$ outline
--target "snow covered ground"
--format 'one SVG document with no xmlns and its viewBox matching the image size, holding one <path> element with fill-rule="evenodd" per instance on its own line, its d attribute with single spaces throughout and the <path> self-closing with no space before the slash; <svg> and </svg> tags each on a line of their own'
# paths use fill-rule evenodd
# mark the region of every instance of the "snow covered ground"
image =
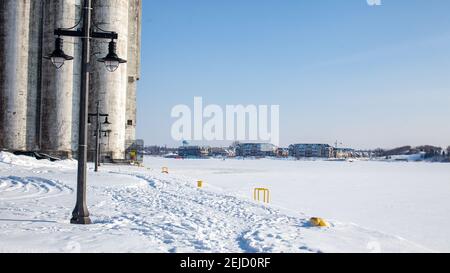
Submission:
<svg viewBox="0 0 450 273">
<path fill-rule="evenodd" d="M 450 251 L 450 233 L 447 228 L 450 203 L 448 197 L 450 176 L 449 165 L 417 163 L 343 162 L 311 162 L 264 160 L 181 160 L 154 158 L 146 158 L 145 168 L 120 166 L 102 166 L 101 171 L 95 174 L 90 167 L 88 186 L 88 204 L 94 225 L 76 226 L 68 224 L 74 204 L 76 185 L 76 161 L 50 163 L 0 152 L 0 252 L 386 252 L 413 252 Z M 273 201 L 271 205 L 260 204 L 251 199 L 253 187 L 266 186 L 272 190 Z M 308 221 L 311 216 L 323 217 L 331 222 L 331 228 L 317 228 L 309 226 Z M 198 178 L 206 181 L 203 189 L 195 188 Z M 161 167 L 169 167 L 170 174 L 161 174 Z"/>
</svg>

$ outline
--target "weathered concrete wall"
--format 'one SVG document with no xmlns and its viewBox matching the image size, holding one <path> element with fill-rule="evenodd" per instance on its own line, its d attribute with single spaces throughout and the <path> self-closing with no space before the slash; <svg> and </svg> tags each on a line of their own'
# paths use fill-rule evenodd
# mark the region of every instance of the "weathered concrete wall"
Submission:
<svg viewBox="0 0 450 273">
<path fill-rule="evenodd" d="M 81 62 L 81 40 L 77 38 L 64 37 L 64 50 L 67 54 L 75 57 L 75 61 L 68 61 L 60 70 L 56 70 L 50 61 L 41 58 L 54 50 L 55 37 L 53 33 L 55 28 L 69 28 L 75 26 L 80 16 L 82 0 L 0 0 L 0 77 L 0 149 L 21 150 L 36 150 L 62 156 L 74 156 L 78 147 L 80 74 Z M 92 70 L 90 86 L 90 113 L 95 112 L 95 101 L 101 100 L 101 112 L 110 114 L 110 120 L 113 124 L 108 127 L 111 132 L 108 138 L 103 138 L 102 150 L 111 154 L 114 159 L 122 159 L 125 155 L 125 143 L 135 139 L 136 119 L 136 90 L 139 77 L 140 64 L 141 0 L 94 0 L 93 23 L 101 29 L 118 32 L 117 51 L 119 56 L 128 60 L 130 64 L 122 64 L 115 73 L 108 73 L 102 64 L 95 60 L 106 55 L 109 41 L 93 40 L 91 51 L 95 56 L 92 60 Z M 90 130 L 90 149 L 94 144 L 93 130 Z M 132 120 L 132 126 L 127 126 L 128 120 Z"/>
<path fill-rule="evenodd" d="M 57 70 L 49 60 L 45 60 L 42 67 L 42 92 L 41 109 L 42 113 L 41 128 L 41 150 L 53 154 L 57 154 L 70 157 L 77 150 L 78 136 L 79 113 L 80 67 L 81 42 L 79 38 L 63 37 L 64 41 L 64 50 L 66 54 L 75 57 L 74 61 L 66 61 L 63 67 Z M 54 50 L 55 37 L 53 31 L 57 28 L 70 28 L 76 25 L 79 21 L 81 13 L 80 4 L 81 0 L 47 0 L 45 7 L 44 25 L 43 46 L 43 51 L 46 56 Z"/>
<path fill-rule="evenodd" d="M 140 57 L 141 35 L 142 5 L 142 0 L 130 0 L 129 12 L 128 43 L 128 54 L 127 58 L 128 62 L 128 83 L 127 92 L 126 115 L 126 143 L 133 143 L 136 139 L 136 133 L 137 117 L 136 100 L 137 82 L 140 77 Z M 129 123 L 130 120 L 131 126 Z"/>
<path fill-rule="evenodd" d="M 30 91 L 29 71 L 30 45 L 30 26 L 31 0 L 2 0 L 0 3 L 0 70 L 0 148 L 12 150 L 27 150 L 27 121 L 29 96 L 33 95 Z"/>
<path fill-rule="evenodd" d="M 36 151 L 40 149 L 40 110 L 41 86 L 43 57 L 42 53 L 43 31 L 43 22 L 44 0 L 32 0 L 30 6 L 29 35 L 29 47 L 28 70 L 28 87 L 27 110 L 27 150 L 31 150 Z"/>
<path fill-rule="evenodd" d="M 127 91 L 127 64 L 123 64 L 113 73 L 107 72 L 103 64 L 96 62 L 92 62 L 92 71 L 90 85 L 90 99 L 91 103 L 89 108 L 91 113 L 95 113 L 95 101 L 99 100 L 101 112 L 106 113 L 110 115 L 109 120 L 112 124 L 105 128 L 112 131 L 108 138 L 102 138 L 102 148 L 103 152 L 110 153 L 113 159 L 124 159 L 125 150 L 126 99 Z M 98 0 L 94 2 L 93 18 L 94 23 L 102 30 L 113 31 L 117 32 L 119 36 L 117 43 L 117 54 L 123 58 L 127 58 L 128 48 L 128 44 L 129 0 Z M 107 53 L 109 40 L 102 41 L 94 40 L 92 44 L 92 53 L 100 53 L 96 57 L 104 57 Z M 94 146 L 94 138 L 90 139 L 90 147 Z"/>
</svg>

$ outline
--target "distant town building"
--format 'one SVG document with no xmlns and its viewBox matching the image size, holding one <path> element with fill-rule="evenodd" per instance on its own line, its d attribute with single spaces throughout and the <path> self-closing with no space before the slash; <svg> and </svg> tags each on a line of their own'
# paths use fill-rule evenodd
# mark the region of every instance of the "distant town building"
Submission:
<svg viewBox="0 0 450 273">
<path fill-rule="evenodd" d="M 230 151 L 224 148 L 220 147 L 211 147 L 209 150 L 209 155 L 213 157 L 226 157 L 234 155 L 232 154 L 234 153 L 230 153 Z"/>
<path fill-rule="evenodd" d="M 357 157 L 357 154 L 355 150 L 350 148 L 334 148 L 334 157 L 337 158 L 341 159 L 346 158 L 350 158 Z M 358 153 L 358 156 L 361 157 L 360 154 Z"/>
<path fill-rule="evenodd" d="M 287 148 L 278 148 L 276 151 L 276 156 L 279 157 L 289 157 L 289 149 Z"/>
<path fill-rule="evenodd" d="M 372 157 L 374 153 L 372 151 L 364 150 L 356 150 L 354 153 L 354 157 L 359 158 L 370 158 Z"/>
<path fill-rule="evenodd" d="M 210 152 L 209 148 L 206 148 L 198 146 L 182 146 L 178 148 L 178 156 L 182 157 L 183 158 L 204 158 L 209 156 L 209 152 Z"/>
<path fill-rule="evenodd" d="M 297 158 L 331 158 L 334 156 L 333 153 L 333 147 L 327 144 L 292 144 L 294 145 L 290 145 L 289 150 L 290 155 Z"/>
<path fill-rule="evenodd" d="M 257 157 L 274 156 L 276 153 L 277 148 L 272 144 L 268 143 L 239 143 L 236 147 L 236 156 L 247 157 Z"/>
</svg>

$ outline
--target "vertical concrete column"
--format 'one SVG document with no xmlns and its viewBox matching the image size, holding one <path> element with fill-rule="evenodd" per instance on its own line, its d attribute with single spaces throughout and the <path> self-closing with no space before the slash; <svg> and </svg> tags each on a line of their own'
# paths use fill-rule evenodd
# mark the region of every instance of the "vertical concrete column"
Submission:
<svg viewBox="0 0 450 273">
<path fill-rule="evenodd" d="M 30 9 L 30 0 L 2 0 L 0 3 L 0 27 L 1 31 L 0 36 L 0 148 L 12 150 L 27 150 L 27 106 L 29 91 L 28 67 L 29 63 Z"/>
<path fill-rule="evenodd" d="M 126 115 L 126 143 L 128 145 L 136 140 L 136 131 L 137 117 L 136 113 L 137 107 L 136 108 L 137 93 L 137 83 L 140 77 L 140 57 L 141 35 L 142 5 L 142 0 L 130 0 L 129 12 L 128 41 L 128 54 L 127 58 L 128 62 L 128 83 L 127 92 Z"/>
<path fill-rule="evenodd" d="M 76 58 L 72 61 L 67 61 L 62 68 L 58 70 L 52 65 L 50 61 L 45 61 L 42 67 L 42 82 L 41 111 L 42 115 L 41 124 L 41 150 L 53 154 L 65 157 L 71 157 L 77 150 L 79 115 L 80 66 L 81 42 L 79 38 L 63 37 L 64 41 L 64 49 L 65 53 Z M 80 21 L 81 13 L 81 0 L 47 0 L 45 5 L 44 26 L 43 51 L 46 56 L 54 50 L 55 35 L 54 37 L 54 29 L 59 28 L 72 28 Z"/>
<path fill-rule="evenodd" d="M 123 159 L 125 154 L 125 138 L 127 82 L 127 64 L 122 64 L 115 72 L 111 73 L 106 70 L 103 64 L 93 60 L 92 65 L 90 96 L 90 112 L 95 112 L 95 101 L 100 100 L 100 112 L 109 114 L 109 120 L 112 124 L 102 129 L 111 131 L 108 138 L 102 138 L 102 153 L 109 153 L 113 159 Z M 127 58 L 128 52 L 128 24 L 129 0 L 98 0 L 94 2 L 93 18 L 94 28 L 95 32 L 104 30 L 117 32 L 119 36 L 117 43 L 117 54 L 122 58 Z M 106 56 L 108 49 L 109 40 L 93 40 L 92 47 L 92 51 L 98 58 Z M 95 146 L 92 138 L 90 142 L 90 147 Z"/>
<path fill-rule="evenodd" d="M 27 114 L 27 151 L 38 151 L 40 147 L 39 139 L 40 141 L 40 107 L 41 85 L 42 76 L 43 54 L 42 50 L 43 32 L 43 12 L 44 0 L 32 0 L 30 4 L 29 36 L 28 78 Z"/>
</svg>

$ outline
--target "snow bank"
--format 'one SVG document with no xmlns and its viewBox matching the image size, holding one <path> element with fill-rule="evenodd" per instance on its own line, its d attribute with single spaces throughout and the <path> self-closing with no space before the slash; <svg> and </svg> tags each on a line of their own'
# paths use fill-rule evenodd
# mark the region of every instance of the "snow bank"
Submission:
<svg viewBox="0 0 450 273">
<path fill-rule="evenodd" d="M 13 155 L 5 152 L 0 152 L 0 163 L 11 164 L 12 162 L 11 155 Z"/>
<path fill-rule="evenodd" d="M 52 167 L 55 168 L 73 168 L 77 166 L 77 160 L 65 160 L 54 162 L 49 161 L 51 160 L 38 160 L 35 158 L 27 156 L 18 156 L 11 153 L 5 152 L 0 152 L 0 163 L 16 166 L 32 168 Z"/>
</svg>

